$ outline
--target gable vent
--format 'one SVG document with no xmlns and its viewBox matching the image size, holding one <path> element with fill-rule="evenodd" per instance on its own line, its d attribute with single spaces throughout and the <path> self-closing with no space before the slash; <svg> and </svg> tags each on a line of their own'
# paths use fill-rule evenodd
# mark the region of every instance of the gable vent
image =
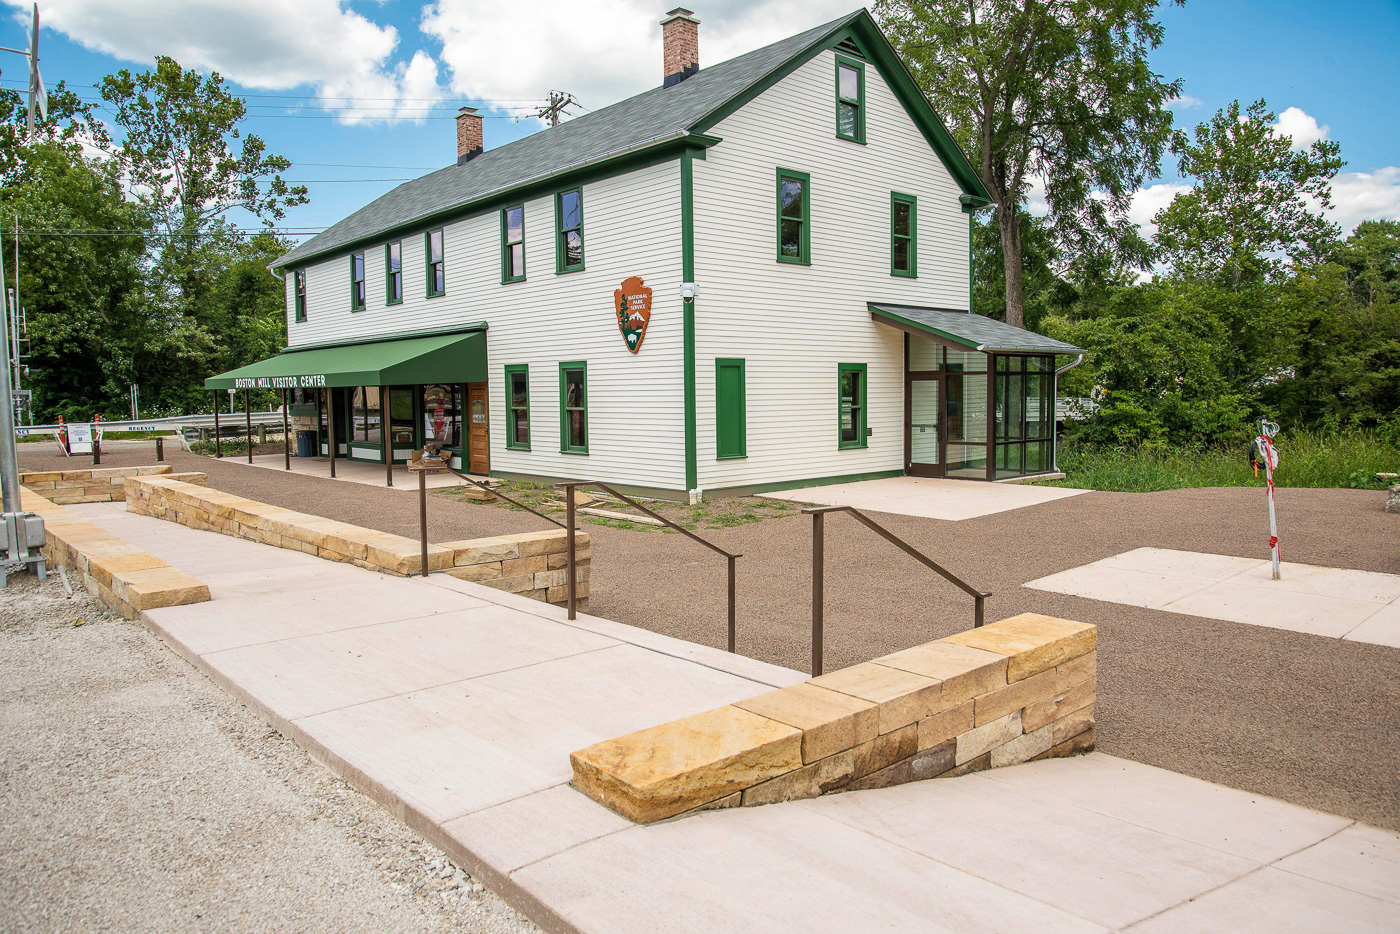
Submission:
<svg viewBox="0 0 1400 934">
<path fill-rule="evenodd" d="M 860 58 L 864 59 L 865 55 L 857 45 L 849 38 L 843 40 L 834 47 L 844 53 Z"/>
</svg>

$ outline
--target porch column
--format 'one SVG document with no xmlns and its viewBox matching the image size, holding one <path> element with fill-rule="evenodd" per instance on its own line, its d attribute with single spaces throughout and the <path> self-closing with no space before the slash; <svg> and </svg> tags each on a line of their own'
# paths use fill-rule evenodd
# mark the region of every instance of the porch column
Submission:
<svg viewBox="0 0 1400 934">
<path fill-rule="evenodd" d="M 986 432 L 986 480 L 991 481 L 995 480 L 995 431 L 996 427 L 995 418 L 995 390 L 997 375 L 995 363 L 996 359 L 996 354 L 987 354 L 987 399 Z"/>
<path fill-rule="evenodd" d="M 386 474 L 386 487 L 393 487 L 393 476 L 392 455 L 393 443 L 390 431 L 390 407 L 389 386 L 380 386 L 381 437 L 384 447 L 384 459 Z"/>
<path fill-rule="evenodd" d="M 336 475 L 336 464 L 337 442 L 334 425 L 333 388 L 328 387 L 322 390 L 327 413 L 328 435 L 328 448 L 330 460 L 330 477 L 334 479 Z"/>
</svg>

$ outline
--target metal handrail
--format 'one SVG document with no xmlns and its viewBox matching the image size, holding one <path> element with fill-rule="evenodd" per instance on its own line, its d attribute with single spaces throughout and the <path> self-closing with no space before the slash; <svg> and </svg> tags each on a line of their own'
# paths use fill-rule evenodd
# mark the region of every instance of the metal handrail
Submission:
<svg viewBox="0 0 1400 934">
<path fill-rule="evenodd" d="M 597 481 L 567 481 L 554 484 L 565 490 L 567 525 L 568 617 L 571 621 L 576 618 L 575 530 L 576 522 L 575 490 L 581 487 L 594 487 L 604 490 L 652 518 L 726 558 L 728 566 L 728 603 L 727 636 L 728 652 L 736 652 L 736 561 L 742 554 L 731 553 L 686 529 L 671 520 L 641 504 L 607 484 Z"/>
<path fill-rule="evenodd" d="M 802 512 L 813 516 L 812 653 L 812 677 L 821 676 L 824 634 L 824 518 L 828 513 L 848 512 L 864 525 L 921 563 L 975 598 L 974 629 L 984 625 L 984 601 L 991 593 L 977 590 L 880 525 L 852 506 L 823 506 L 805 508 Z"/>
</svg>

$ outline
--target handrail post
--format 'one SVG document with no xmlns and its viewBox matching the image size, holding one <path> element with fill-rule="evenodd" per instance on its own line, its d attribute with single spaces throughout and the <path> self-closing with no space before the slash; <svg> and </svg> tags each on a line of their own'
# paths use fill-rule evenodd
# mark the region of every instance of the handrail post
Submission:
<svg viewBox="0 0 1400 934">
<path fill-rule="evenodd" d="M 427 503 L 426 496 L 426 469 L 418 469 L 419 488 L 421 564 L 421 575 L 426 578 L 429 574 L 428 561 Z"/>
<path fill-rule="evenodd" d="M 575 484 L 568 482 L 565 486 L 566 506 L 566 552 L 567 582 L 567 619 L 576 620 L 576 517 Z"/>
<path fill-rule="evenodd" d="M 728 651 L 733 654 L 736 650 L 736 555 L 729 555 L 727 559 L 728 567 Z"/>
<path fill-rule="evenodd" d="M 822 674 L 824 611 L 824 512 L 813 513 L 812 569 L 812 676 L 816 677 Z"/>
<path fill-rule="evenodd" d="M 975 615 L 974 628 L 979 628 L 983 626 L 984 622 L 984 607 L 985 595 L 978 594 L 975 598 Z"/>
<path fill-rule="evenodd" d="M 214 402 L 214 407 L 213 411 L 214 415 L 215 453 L 216 459 L 222 458 L 221 445 L 221 435 L 219 417 L 219 395 L 216 389 L 213 394 Z"/>
</svg>

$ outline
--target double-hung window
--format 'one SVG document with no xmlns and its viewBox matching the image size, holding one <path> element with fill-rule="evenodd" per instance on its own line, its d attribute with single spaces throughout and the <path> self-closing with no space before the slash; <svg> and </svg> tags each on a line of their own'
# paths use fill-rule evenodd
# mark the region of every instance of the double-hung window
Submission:
<svg viewBox="0 0 1400 934">
<path fill-rule="evenodd" d="M 843 364 L 838 366 L 839 418 L 839 449 L 867 447 L 866 434 L 866 364 Z"/>
<path fill-rule="evenodd" d="M 892 276 L 917 277 L 917 213 L 915 196 L 891 192 L 891 249 L 890 268 Z"/>
<path fill-rule="evenodd" d="M 808 174 L 791 170 L 777 169 L 777 237 L 778 241 L 777 260 L 781 262 L 810 265 L 810 178 Z"/>
<path fill-rule="evenodd" d="M 403 301 L 402 245 L 401 241 L 385 245 L 386 277 L 386 304 L 397 304 Z"/>
<path fill-rule="evenodd" d="M 501 213 L 501 247 L 502 283 L 525 280 L 525 260 L 523 218 L 523 204 L 504 209 Z"/>
<path fill-rule="evenodd" d="M 305 270 L 297 270 L 294 274 L 294 316 L 296 322 L 305 322 L 307 318 L 307 298 L 306 275 Z"/>
<path fill-rule="evenodd" d="M 364 252 L 359 252 L 351 255 L 351 270 L 352 282 L 351 311 L 362 311 L 366 306 L 365 271 Z"/>
<path fill-rule="evenodd" d="M 849 58 L 838 56 L 836 60 L 836 133 L 839 138 L 865 144 L 864 64 Z"/>
<path fill-rule="evenodd" d="M 588 454 L 587 419 L 587 362 L 564 362 L 559 365 L 561 437 L 561 453 Z"/>
<path fill-rule="evenodd" d="M 559 193 L 556 197 L 555 209 L 556 227 L 556 272 L 561 273 L 582 270 L 584 266 L 584 250 L 581 187 Z"/>
<path fill-rule="evenodd" d="M 442 296 L 445 292 L 444 234 L 442 229 L 428 231 L 425 237 L 425 257 L 427 262 L 426 297 Z"/>
<path fill-rule="evenodd" d="M 529 382 L 528 365 L 505 365 L 505 389 L 508 412 L 506 446 L 511 449 L 530 450 L 529 393 Z"/>
</svg>

